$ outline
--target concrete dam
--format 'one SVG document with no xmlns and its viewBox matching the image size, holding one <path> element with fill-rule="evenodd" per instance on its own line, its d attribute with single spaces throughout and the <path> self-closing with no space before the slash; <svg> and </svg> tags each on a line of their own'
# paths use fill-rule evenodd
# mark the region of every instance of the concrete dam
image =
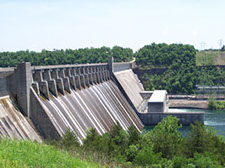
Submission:
<svg viewBox="0 0 225 168">
<path fill-rule="evenodd" d="M 73 65 L 39 66 L 32 67 L 29 63 L 21 63 L 15 68 L 1 68 L 0 71 L 0 108 L 0 136 L 7 136 L 11 138 L 27 139 L 34 140 L 41 142 L 41 137 L 48 139 L 59 139 L 68 129 L 74 132 L 82 144 L 82 139 L 86 137 L 86 130 L 91 127 L 95 129 L 101 135 L 110 131 L 115 124 L 119 123 L 125 131 L 133 124 L 141 133 L 143 125 L 136 112 L 135 106 L 130 103 L 124 95 L 113 72 L 114 68 L 120 71 L 128 70 L 132 68 L 132 63 L 126 63 L 114 64 L 112 59 L 107 63 L 95 64 Z M 8 100 L 8 105 L 4 102 L 4 98 Z"/>
<path fill-rule="evenodd" d="M 199 113 L 183 114 L 165 112 L 160 112 L 153 108 L 149 103 L 149 99 L 156 97 L 157 92 L 149 91 L 145 91 L 137 76 L 133 71 L 134 66 L 134 62 L 114 63 L 113 58 L 109 58 L 108 63 L 92 64 L 66 65 L 36 66 L 31 66 L 30 63 L 22 63 L 14 68 L 0 68 L 0 136 L 14 138 L 35 140 L 41 143 L 43 139 L 59 139 L 68 130 L 73 130 L 81 144 L 86 135 L 86 130 L 91 127 L 95 129 L 101 135 L 111 130 L 114 125 L 119 123 L 125 131 L 131 126 L 133 124 L 140 133 L 145 125 L 155 125 L 168 115 L 177 116 L 183 125 L 189 125 L 197 120 L 204 122 L 204 113 Z"/>
</svg>

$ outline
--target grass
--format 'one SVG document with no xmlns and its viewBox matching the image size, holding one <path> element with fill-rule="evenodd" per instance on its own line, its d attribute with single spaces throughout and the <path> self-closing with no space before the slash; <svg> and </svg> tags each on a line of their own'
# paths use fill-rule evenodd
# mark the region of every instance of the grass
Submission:
<svg viewBox="0 0 225 168">
<path fill-rule="evenodd" d="M 35 142 L 18 140 L 0 139 L 0 167 L 3 168 L 13 168 L 11 167 L 19 168 L 31 168 L 68 168 L 72 167 L 83 168 L 89 167 L 91 168 L 100 167 L 99 164 L 95 163 L 91 161 L 82 161 L 77 158 L 76 158 L 69 153 L 65 151 L 62 151 L 50 145 L 43 144 L 39 144 Z"/>
<path fill-rule="evenodd" d="M 196 64 L 197 66 L 210 65 L 225 65 L 225 52 L 211 51 L 198 51 L 196 55 Z"/>
</svg>

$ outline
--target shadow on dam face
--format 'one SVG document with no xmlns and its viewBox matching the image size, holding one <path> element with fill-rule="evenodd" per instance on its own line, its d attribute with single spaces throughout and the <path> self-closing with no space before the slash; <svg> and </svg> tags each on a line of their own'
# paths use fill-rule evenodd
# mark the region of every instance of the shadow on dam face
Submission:
<svg viewBox="0 0 225 168">
<path fill-rule="evenodd" d="M 43 104 L 49 117 L 51 117 L 54 125 L 60 134 L 64 134 L 67 129 L 74 130 L 80 140 L 86 137 L 86 132 L 84 131 L 90 127 L 95 128 L 97 132 L 101 135 L 107 132 L 109 132 L 116 123 L 117 122 L 121 125 L 124 130 L 128 130 L 131 125 L 134 125 L 140 132 L 143 126 L 141 122 L 138 117 L 125 98 L 113 81 L 110 80 L 105 82 L 95 85 L 90 86 L 89 88 L 78 90 L 79 91 L 72 90 L 71 94 L 66 93 L 65 95 L 61 95 L 57 98 L 53 95 L 51 95 L 49 100 L 45 99 L 40 99 Z"/>
</svg>

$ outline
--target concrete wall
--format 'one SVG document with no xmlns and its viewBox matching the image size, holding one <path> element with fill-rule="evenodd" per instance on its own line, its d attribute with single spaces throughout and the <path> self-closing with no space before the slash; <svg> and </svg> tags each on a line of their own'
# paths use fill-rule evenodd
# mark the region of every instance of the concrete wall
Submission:
<svg viewBox="0 0 225 168">
<path fill-rule="evenodd" d="M 143 99 L 149 99 L 152 95 L 154 91 L 141 91 L 140 94 Z"/>
<path fill-rule="evenodd" d="M 140 107 L 143 101 L 143 99 L 141 95 L 140 96 L 140 92 L 144 90 L 143 86 L 142 85 L 135 74 L 133 73 L 132 69 L 127 69 L 129 70 L 125 70 L 117 72 L 114 73 L 121 86 L 122 86 L 126 93 L 129 97 L 132 102 L 137 109 Z"/>
<path fill-rule="evenodd" d="M 114 72 L 117 72 L 129 69 L 132 69 L 132 62 L 125 62 L 123 63 L 114 63 Z"/>
<path fill-rule="evenodd" d="M 117 86 L 128 102 L 133 109 L 136 113 L 138 116 L 139 114 L 139 113 L 137 109 L 134 105 L 132 101 L 127 93 L 124 89 L 123 86 L 122 86 L 117 78 L 113 72 L 111 75 L 111 78 Z"/>
<path fill-rule="evenodd" d="M 29 62 L 25 63 L 22 63 L 18 64 L 17 69 L 15 69 L 14 73 L 13 73 L 8 76 L 7 77 L 7 89 L 12 97 L 17 101 L 18 106 L 20 110 L 24 115 L 29 117 L 30 105 L 30 89 L 32 81 L 31 66 Z"/>
<path fill-rule="evenodd" d="M 204 123 L 204 112 L 200 113 L 193 113 L 195 112 L 187 113 L 188 112 L 181 113 L 169 112 L 167 113 L 139 113 L 139 116 L 144 125 L 156 125 L 161 121 L 168 116 L 178 117 L 177 118 L 181 120 L 179 120 L 179 124 L 181 124 L 185 126 L 187 126 L 191 124 L 193 124 L 197 121 L 201 121 L 199 122 Z"/>
<path fill-rule="evenodd" d="M 0 97 L 3 96 L 4 96 L 8 95 L 8 91 L 6 90 L 8 90 L 7 85 L 7 79 L 4 77 L 0 77 Z"/>
<path fill-rule="evenodd" d="M 51 121 L 51 117 L 47 115 L 45 109 L 39 99 L 40 99 L 37 95 L 33 89 L 34 88 L 31 88 L 30 97 L 30 103 L 31 101 L 30 108 L 31 106 L 30 117 L 31 121 L 33 122 L 36 128 L 42 136 L 46 139 L 59 139 L 60 137 L 60 136 L 54 125 L 53 125 Z"/>
<path fill-rule="evenodd" d="M 148 103 L 148 112 L 150 113 L 159 112 L 163 113 L 164 111 L 164 103 L 154 102 L 156 103 Z"/>
</svg>

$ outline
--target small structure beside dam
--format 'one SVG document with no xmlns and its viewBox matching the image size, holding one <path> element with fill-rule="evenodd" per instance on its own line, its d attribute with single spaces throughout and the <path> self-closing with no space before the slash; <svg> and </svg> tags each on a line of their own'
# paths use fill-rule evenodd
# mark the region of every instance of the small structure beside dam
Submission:
<svg viewBox="0 0 225 168">
<path fill-rule="evenodd" d="M 144 125 L 154 125 L 158 124 L 158 122 L 162 121 L 162 119 L 168 116 L 176 116 L 179 120 L 179 124 L 181 124 L 187 126 L 191 124 L 194 124 L 194 122 L 199 121 L 203 123 L 204 123 L 204 112 L 170 112 L 169 109 L 169 101 L 168 96 L 166 90 L 154 90 L 156 91 L 142 92 L 141 91 L 141 95 L 145 98 L 144 104 L 139 114 L 139 116 L 141 119 Z M 146 95 L 150 94 L 149 95 L 149 96 Z"/>
<path fill-rule="evenodd" d="M 168 115 L 177 116 L 183 125 L 188 125 L 197 120 L 203 122 L 204 118 L 204 113 L 172 113 L 166 112 L 166 103 L 163 101 L 163 112 L 157 111 L 158 107 L 153 108 L 151 104 L 151 97 L 155 92 L 145 91 L 136 74 L 133 73 L 134 62 L 114 63 L 111 57 L 107 63 L 95 64 L 65 65 L 43 66 L 31 66 L 30 63 L 22 63 L 14 68 L 0 68 L 0 136 L 7 136 L 11 138 L 27 139 L 34 140 L 41 142 L 41 137 L 47 139 L 59 139 L 68 129 L 74 132 L 82 144 L 82 139 L 86 137 L 86 131 L 89 127 L 93 127 L 101 135 L 110 131 L 115 124 L 119 123 L 125 131 L 132 125 L 135 126 L 137 130 L 141 132 L 144 125 L 155 125 Z M 145 111 L 148 106 L 149 110 Z M 157 91 L 155 93 L 157 96 Z"/>
</svg>

